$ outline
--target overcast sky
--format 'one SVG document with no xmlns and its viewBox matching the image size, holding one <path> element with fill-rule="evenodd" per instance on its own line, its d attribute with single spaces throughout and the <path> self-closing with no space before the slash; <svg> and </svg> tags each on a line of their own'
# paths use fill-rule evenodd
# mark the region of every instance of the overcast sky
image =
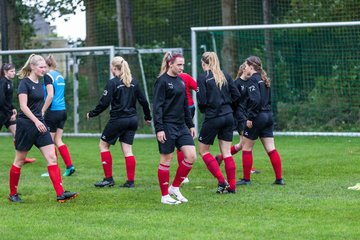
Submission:
<svg viewBox="0 0 360 240">
<path fill-rule="evenodd" d="M 84 11 L 77 10 L 76 15 L 67 15 L 66 18 L 70 18 L 69 19 L 68 21 L 64 21 L 65 17 L 59 18 L 60 17 L 56 18 L 54 22 L 51 22 L 51 25 L 55 25 L 56 27 L 56 32 L 58 35 L 67 39 L 71 39 L 75 40 L 79 38 L 83 40 L 85 39 L 86 35 L 85 13 Z"/>
</svg>

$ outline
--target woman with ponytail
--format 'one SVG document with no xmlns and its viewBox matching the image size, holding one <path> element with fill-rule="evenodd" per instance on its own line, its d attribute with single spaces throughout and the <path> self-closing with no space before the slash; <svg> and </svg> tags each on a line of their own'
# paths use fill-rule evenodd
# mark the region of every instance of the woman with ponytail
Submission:
<svg viewBox="0 0 360 240">
<path fill-rule="evenodd" d="M 192 166 L 196 159 L 196 152 L 193 137 L 195 137 L 195 129 L 189 109 L 186 94 L 185 84 L 179 75 L 184 69 L 185 60 L 182 54 L 167 52 L 164 56 L 158 78 L 155 83 L 154 90 L 153 110 L 154 114 L 154 122 L 160 155 L 160 163 L 158 169 L 158 179 L 162 196 L 161 203 L 170 205 L 188 202 L 188 199 L 183 196 L 179 189 L 182 182 L 188 175 L 192 168 Z M 169 171 L 175 147 L 181 150 L 184 155 L 184 159 L 180 162 L 174 179 L 171 186 L 169 188 L 170 176 Z"/>
<path fill-rule="evenodd" d="M 217 56 L 215 52 L 206 52 L 202 55 L 201 62 L 204 73 L 200 74 L 197 81 L 198 85 L 197 99 L 198 101 L 198 107 L 205 116 L 199 136 L 199 152 L 210 173 L 218 180 L 218 184 L 217 193 L 236 193 L 236 166 L 230 151 L 233 135 L 233 128 L 234 124 L 233 113 L 233 107 L 236 107 L 240 96 L 238 89 L 235 86 L 231 77 L 220 69 L 220 64 Z M 227 179 L 226 181 L 215 158 L 210 152 L 210 146 L 213 145 L 216 136 L 218 137 L 220 150 L 224 160 Z"/>
<path fill-rule="evenodd" d="M 231 147 L 231 154 L 234 155 L 238 153 L 238 152 L 242 150 L 243 140 L 243 132 L 245 128 L 247 117 L 247 113 L 246 106 L 249 96 L 249 89 L 248 84 L 249 86 L 250 81 L 248 81 L 249 77 L 245 72 L 245 63 L 240 65 L 240 66 L 236 77 L 234 81 L 235 86 L 236 86 L 240 93 L 240 98 L 239 103 L 234 113 L 235 128 L 238 132 L 240 137 L 239 142 Z M 223 160 L 223 155 L 219 154 L 215 157 L 219 164 L 220 165 Z M 251 173 L 259 173 L 261 172 L 252 166 Z"/>
<path fill-rule="evenodd" d="M 33 145 L 35 145 L 41 152 L 48 164 L 48 172 L 54 188 L 56 192 L 58 202 L 64 202 L 77 196 L 79 193 L 64 191 L 60 171 L 54 149 L 54 145 L 49 131 L 46 125 L 41 111 L 44 103 L 44 91 L 39 78 L 43 77 L 46 72 L 47 68 L 44 58 L 38 55 L 32 54 L 17 75 L 22 79 L 18 87 L 18 96 L 20 108 L 20 112 L 17 118 L 15 139 L 16 153 L 15 159 L 10 171 L 10 191 L 9 200 L 12 202 L 22 202 L 22 200 L 19 196 L 17 191 L 20 178 L 20 173 L 26 157 Z"/>
<path fill-rule="evenodd" d="M 267 76 L 266 72 L 263 70 L 260 58 L 256 56 L 249 56 L 245 62 L 245 72 L 250 76 L 249 80 L 249 99 L 246 106 L 248 114 L 244 132 L 242 152 L 243 172 L 243 179 L 237 182 L 237 185 L 250 185 L 250 175 L 253 161 L 252 150 L 257 138 L 259 137 L 269 157 L 275 173 L 275 179 L 274 184 L 279 185 L 286 185 L 282 177 L 282 163 L 279 155 L 275 147 L 273 131 L 274 124 L 271 106 L 271 101 L 270 80 Z"/>
<path fill-rule="evenodd" d="M 45 60 L 48 66 L 49 70 L 44 76 L 44 82 L 45 94 L 46 96 L 44 105 L 42 109 L 42 113 L 45 117 L 45 121 L 50 130 L 50 133 L 55 145 L 55 154 L 58 149 L 61 156 L 66 166 L 66 170 L 63 176 L 71 176 L 75 171 L 71 157 L 67 146 L 62 140 L 63 131 L 64 127 L 67 117 L 66 105 L 65 100 L 65 87 L 66 83 L 64 78 L 59 71 L 56 70 L 57 64 L 56 60 L 53 55 L 49 55 Z M 42 176 L 47 176 L 47 174 L 43 174 Z"/>
<path fill-rule="evenodd" d="M 150 125 L 151 119 L 149 105 L 136 79 L 132 77 L 130 67 L 123 57 L 117 56 L 112 59 L 111 66 L 111 71 L 114 76 L 107 84 L 105 88 L 102 96 L 98 104 L 95 109 L 87 113 L 87 118 L 96 117 L 111 105 L 110 118 L 102 133 L 99 145 L 100 149 L 101 160 L 105 176 L 103 180 L 95 183 L 95 187 L 112 187 L 115 183 L 112 172 L 112 156 L 110 150 L 110 146 L 115 144 L 118 139 L 119 139 L 125 159 L 127 178 L 126 182 L 119 187 L 134 188 L 136 161 L 132 151 L 132 146 L 134 138 L 138 125 L 138 121 L 136 105 L 137 100 L 143 108 L 145 122 Z"/>
</svg>

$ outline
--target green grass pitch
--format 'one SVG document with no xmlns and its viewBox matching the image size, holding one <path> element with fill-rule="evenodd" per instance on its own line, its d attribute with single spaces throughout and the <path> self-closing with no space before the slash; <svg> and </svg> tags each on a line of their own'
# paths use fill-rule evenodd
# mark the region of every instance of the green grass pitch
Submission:
<svg viewBox="0 0 360 240">
<path fill-rule="evenodd" d="M 359 207 L 360 191 L 353 191 L 346 189 L 360 180 L 360 138 L 332 137 L 275 137 L 276 145 L 283 162 L 283 169 L 286 186 L 273 186 L 274 174 L 267 156 L 260 143 L 256 144 L 254 151 L 254 165 L 262 174 L 252 175 L 252 186 L 239 187 L 235 195 L 215 195 L 217 182 L 210 174 L 199 156 L 189 177 L 190 183 L 182 185 L 182 193 L 189 199 L 189 203 L 173 206 L 160 204 L 160 192 L 157 180 L 157 169 L 159 158 L 156 139 L 135 139 L 133 150 L 137 161 L 135 189 L 126 189 L 117 187 L 126 180 L 124 160 L 118 143 L 111 148 L 113 159 L 113 172 L 116 185 L 112 188 L 97 189 L 92 185 L 103 178 L 103 174 L 98 147 L 98 138 L 63 138 L 68 145 L 77 172 L 72 176 L 63 178 L 64 189 L 81 192 L 79 197 L 63 204 L 55 202 L 55 193 L 48 177 L 39 177 L 47 171 L 46 164 L 39 151 L 34 147 L 28 156 L 37 158 L 37 162 L 23 166 L 19 189 L 25 203 L 19 204 L 9 203 L 7 199 L 9 192 L 8 184 L 9 170 L 14 158 L 14 151 L 11 137 L 2 136 L 0 140 L 0 239 L 198 239 L 358 239 L 360 235 L 360 212 Z M 241 154 L 236 154 L 237 178 L 242 177 Z M 171 169 L 171 179 L 173 179 L 177 163 L 174 159 Z M 214 154 L 218 151 L 217 143 L 211 149 Z M 64 165 L 60 157 L 59 165 L 64 172 Z"/>
</svg>

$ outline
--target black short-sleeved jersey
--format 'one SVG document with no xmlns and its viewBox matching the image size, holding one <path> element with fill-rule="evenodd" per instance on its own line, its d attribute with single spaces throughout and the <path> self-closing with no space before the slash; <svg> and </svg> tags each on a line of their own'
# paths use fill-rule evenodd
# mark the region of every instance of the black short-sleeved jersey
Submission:
<svg viewBox="0 0 360 240">
<path fill-rule="evenodd" d="M 89 117 L 94 117 L 98 115 L 102 112 L 111 104 L 110 117 L 112 119 L 133 117 L 137 114 L 136 107 L 136 100 L 138 100 L 143 109 L 144 115 L 145 120 L 151 120 L 151 117 L 149 105 L 136 80 L 133 77 L 130 87 L 126 87 L 122 80 L 117 77 L 115 77 L 109 80 L 105 88 L 102 96 L 98 104 L 95 109 L 89 112 Z"/>
<path fill-rule="evenodd" d="M 194 127 L 188 106 L 184 82 L 181 78 L 177 76 L 175 77 L 169 76 L 166 72 L 156 80 L 154 87 L 153 113 L 154 117 L 154 123 L 156 132 L 163 131 L 164 129 L 164 123 L 170 123 L 180 125 L 186 124 L 188 128 Z"/>
<path fill-rule="evenodd" d="M 42 85 L 40 81 L 37 83 L 34 82 L 28 78 L 25 78 L 20 81 L 18 89 L 18 95 L 21 94 L 26 94 L 28 98 L 27 105 L 33 114 L 39 119 L 43 119 L 41 111 L 44 103 L 44 90 Z M 19 117 L 28 119 L 28 118 L 21 110 L 18 116 Z"/>
<path fill-rule="evenodd" d="M 233 81 L 229 75 L 225 73 L 224 74 L 227 82 L 221 89 L 216 85 L 215 80 L 211 71 L 207 71 L 199 75 L 197 82 L 198 86 L 197 96 L 198 106 L 201 112 L 205 113 L 205 119 L 209 119 L 214 118 L 218 116 L 222 116 L 233 112 L 232 106 L 237 105 L 240 95 L 240 94 Z"/>
<path fill-rule="evenodd" d="M 13 82 L 5 77 L 1 77 L 0 80 L 0 112 L 5 116 L 7 116 L 12 115 L 12 111 L 14 108 L 13 103 L 12 105 L 13 91 Z"/>
</svg>

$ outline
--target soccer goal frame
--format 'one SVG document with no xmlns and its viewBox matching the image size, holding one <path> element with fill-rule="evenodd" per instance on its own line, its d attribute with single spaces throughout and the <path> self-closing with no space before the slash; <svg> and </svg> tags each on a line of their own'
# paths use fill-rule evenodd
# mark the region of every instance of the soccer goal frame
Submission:
<svg viewBox="0 0 360 240">
<path fill-rule="evenodd" d="M 110 67 L 111 60 L 117 55 L 129 55 L 129 54 L 137 56 L 138 62 L 140 69 L 141 77 L 144 89 L 145 96 L 151 107 L 151 104 L 147 87 L 147 77 L 145 74 L 142 56 L 148 54 L 164 54 L 167 52 L 176 52 L 183 53 L 183 48 L 157 48 L 151 49 L 128 47 L 102 46 L 95 46 L 93 47 L 61 48 L 34 49 L 18 50 L 12 50 L 0 51 L 0 57 L 2 60 L 4 56 L 8 56 L 10 63 L 13 55 L 36 54 L 62 54 L 66 55 L 67 61 L 70 62 L 73 69 L 72 73 L 73 83 L 73 112 L 74 118 L 73 123 L 74 131 L 69 133 L 69 132 L 64 133 L 64 136 L 85 137 L 100 137 L 100 133 L 79 133 L 79 119 L 80 119 L 78 111 L 79 105 L 79 82 L 78 78 L 79 68 L 79 63 L 78 58 L 82 56 L 94 55 L 99 56 L 108 55 L 109 65 Z M 136 134 L 135 138 L 150 138 L 155 136 L 154 126 L 152 121 L 152 134 Z M 10 135 L 10 133 L 0 132 L 0 135 Z M 113 77 L 110 70 L 109 72 L 109 80 Z M 156 76 L 150 76 L 154 78 Z"/>
<path fill-rule="evenodd" d="M 197 40 L 197 33 L 202 32 L 209 32 L 211 36 L 213 36 L 213 33 L 219 31 L 231 31 L 254 30 L 279 29 L 302 28 L 327 27 L 337 27 L 356 26 L 360 26 L 360 21 L 353 21 L 349 22 L 334 22 L 312 23 L 285 24 L 276 24 L 254 25 L 247 25 L 225 26 L 217 26 L 195 27 L 191 27 L 191 45 L 192 75 L 196 80 L 198 73 L 197 75 L 198 57 L 198 48 L 203 48 L 203 45 L 198 45 Z M 335 136 L 360 137 L 360 133 L 356 132 L 274 132 L 275 135 L 292 136 Z M 194 118 L 195 122 L 196 129 L 198 129 L 198 122 L 197 111 Z M 212 37 L 212 41 L 214 45 L 214 38 Z M 195 103 L 197 106 L 196 97 L 195 99 Z M 216 49 L 216 44 L 213 48 Z"/>
</svg>

